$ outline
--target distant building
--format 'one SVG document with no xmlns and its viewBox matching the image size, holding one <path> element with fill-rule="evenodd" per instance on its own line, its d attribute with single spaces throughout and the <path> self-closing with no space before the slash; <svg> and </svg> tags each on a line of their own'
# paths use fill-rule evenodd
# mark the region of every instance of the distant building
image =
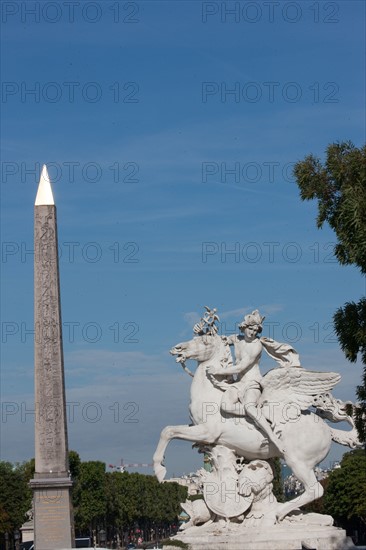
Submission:
<svg viewBox="0 0 366 550">
<path fill-rule="evenodd" d="M 166 481 L 171 482 L 175 482 L 183 486 L 187 487 L 188 491 L 188 495 L 190 496 L 202 493 L 201 480 L 199 474 L 195 473 L 191 473 L 184 476 L 171 478 Z"/>
</svg>

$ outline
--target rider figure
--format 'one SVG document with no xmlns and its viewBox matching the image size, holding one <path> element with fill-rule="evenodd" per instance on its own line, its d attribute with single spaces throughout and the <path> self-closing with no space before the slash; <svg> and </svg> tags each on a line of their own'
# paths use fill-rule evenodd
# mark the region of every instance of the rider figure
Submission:
<svg viewBox="0 0 366 550">
<path fill-rule="evenodd" d="M 234 346 L 236 363 L 234 366 L 223 369 L 213 367 L 209 367 L 208 372 L 213 375 L 237 375 L 237 379 L 235 383 L 224 392 L 221 403 L 221 409 L 231 414 L 242 416 L 245 414 L 253 420 L 256 426 L 260 428 L 271 442 L 282 452 L 284 451 L 282 443 L 278 437 L 273 433 L 270 423 L 264 417 L 258 405 L 258 400 L 261 394 L 261 387 L 260 382 L 262 377 L 259 368 L 259 364 L 263 347 L 261 340 L 256 336 L 262 332 L 262 324 L 264 317 L 262 318 L 257 309 L 251 313 L 245 316 L 243 322 L 239 325 L 239 329 L 244 334 L 223 337 L 228 344 Z M 237 404 L 242 404 L 243 408 L 239 406 L 240 412 L 238 412 Z"/>
</svg>

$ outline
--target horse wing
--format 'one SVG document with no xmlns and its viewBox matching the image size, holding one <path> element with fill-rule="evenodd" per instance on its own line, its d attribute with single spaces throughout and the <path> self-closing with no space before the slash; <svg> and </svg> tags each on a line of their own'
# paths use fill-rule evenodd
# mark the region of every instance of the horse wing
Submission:
<svg viewBox="0 0 366 550">
<path fill-rule="evenodd" d="M 340 381 L 341 377 L 339 374 L 332 372 L 322 372 L 312 371 L 294 367 L 287 367 L 283 368 L 276 368 L 270 371 L 262 378 L 261 383 L 263 389 L 261 399 L 261 403 L 269 402 L 297 403 L 302 410 L 308 408 L 313 402 L 315 396 L 329 391 Z"/>
</svg>

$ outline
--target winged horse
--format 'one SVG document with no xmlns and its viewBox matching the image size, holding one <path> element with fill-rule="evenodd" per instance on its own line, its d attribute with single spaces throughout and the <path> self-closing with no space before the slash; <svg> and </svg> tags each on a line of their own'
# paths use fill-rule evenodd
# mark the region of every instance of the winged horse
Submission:
<svg viewBox="0 0 366 550">
<path fill-rule="evenodd" d="M 163 429 L 153 459 L 155 473 L 159 481 L 163 481 L 167 470 L 163 463 L 165 450 L 172 439 L 179 439 L 194 442 L 200 446 L 223 445 L 234 451 L 239 456 L 248 460 L 257 459 L 283 458 L 304 486 L 304 493 L 280 506 L 277 516 L 279 521 L 292 511 L 322 496 L 323 488 L 316 478 L 313 468 L 326 457 L 330 449 L 332 440 L 352 448 L 359 445 L 352 419 L 345 412 L 333 420 L 346 420 L 353 426 L 350 431 L 333 429 L 321 417 L 307 408 L 312 405 L 320 407 L 322 399 L 326 401 L 330 391 L 339 381 L 341 377 L 336 373 L 317 372 L 306 370 L 300 367 L 280 367 L 270 370 L 261 380 L 262 392 L 259 403 L 259 408 L 279 435 L 283 446 L 282 451 L 269 441 L 253 422 L 249 418 L 235 416 L 220 409 L 223 392 L 219 384 L 213 384 L 212 376 L 207 370 L 209 366 L 218 366 L 231 361 L 231 353 L 229 347 L 223 338 L 214 331 L 210 333 L 201 334 L 188 341 L 177 344 L 170 352 L 183 367 L 187 359 L 197 360 L 198 365 L 192 379 L 189 408 L 192 425 L 167 426 Z"/>
</svg>

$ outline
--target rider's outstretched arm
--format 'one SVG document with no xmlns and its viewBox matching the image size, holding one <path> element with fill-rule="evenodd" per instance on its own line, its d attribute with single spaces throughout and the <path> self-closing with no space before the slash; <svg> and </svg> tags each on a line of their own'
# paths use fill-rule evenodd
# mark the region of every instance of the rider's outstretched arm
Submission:
<svg viewBox="0 0 366 550">
<path fill-rule="evenodd" d="M 226 368 L 218 367 L 209 367 L 208 370 L 211 374 L 216 375 L 224 375 L 243 374 L 253 366 L 253 359 L 249 357 L 244 357 L 235 365 L 231 367 L 224 367 Z"/>
<path fill-rule="evenodd" d="M 223 374 L 241 374 L 245 372 L 254 365 L 253 364 L 252 362 L 247 362 L 247 364 L 243 358 L 240 362 L 232 367 L 229 367 L 222 370 Z"/>
</svg>

